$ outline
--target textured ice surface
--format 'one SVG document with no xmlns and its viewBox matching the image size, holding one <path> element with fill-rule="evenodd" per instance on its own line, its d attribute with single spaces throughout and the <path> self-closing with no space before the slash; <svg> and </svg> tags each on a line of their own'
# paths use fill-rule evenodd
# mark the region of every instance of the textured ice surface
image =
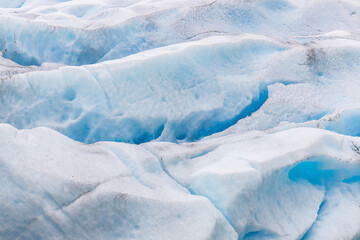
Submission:
<svg viewBox="0 0 360 240">
<path fill-rule="evenodd" d="M 279 82 L 287 83 L 287 79 L 269 78 L 262 78 L 261 74 L 265 74 L 269 59 L 278 58 L 287 47 L 266 38 L 259 36 L 246 36 L 212 37 L 190 43 L 174 45 L 137 54 L 118 60 L 78 67 L 65 67 L 51 71 L 37 71 L 15 76 L 3 82 L 1 99 L 4 108 L 0 110 L 0 119 L 19 128 L 29 128 L 39 126 L 51 127 L 74 139 L 85 142 L 94 142 L 102 140 L 122 141 L 140 143 L 155 139 L 168 140 L 197 140 L 212 133 L 221 131 L 257 110 L 266 100 L 268 93 L 267 86 Z M 10 109 L 15 109 L 13 104 L 17 105 L 15 112 Z"/>
<path fill-rule="evenodd" d="M 78 143 L 46 128 L 38 128 L 31 130 L 18 130 L 4 123 L 0 128 L 2 138 L 0 144 L 1 181 L 3 194 L 0 199 L 1 204 L 0 233 L 3 239 L 28 238 L 34 239 L 65 238 L 85 239 L 90 238 L 123 239 L 237 239 L 237 234 L 240 239 L 316 239 L 325 237 L 329 239 L 357 239 L 360 223 L 360 210 L 358 202 L 360 195 L 359 177 L 360 173 L 359 139 L 313 128 L 297 128 L 269 134 L 254 132 L 243 135 L 235 135 L 193 143 L 176 144 L 155 142 L 142 145 L 132 145 L 121 143 L 102 142 L 90 145 Z"/>
<path fill-rule="evenodd" d="M 235 1 L 231 0 L 124 0 L 1 0 L 0 6 L 0 239 L 261 239 L 360 239 L 360 88 L 359 82 L 360 62 L 360 5 L 357 1 L 317 0 L 308 1 L 282 0 Z"/>
<path fill-rule="evenodd" d="M 355 239 L 359 231 L 360 217 L 360 209 L 358 205 L 360 190 L 359 178 L 360 168 L 358 143 L 359 139 L 347 137 L 326 131 L 312 128 L 296 128 L 269 134 L 253 132 L 246 135 L 231 135 L 195 143 L 188 143 L 180 145 L 163 143 L 149 143 L 144 146 L 162 160 L 165 170 L 176 180 L 194 194 L 207 197 L 224 215 L 239 234 L 240 239 L 301 239 L 316 239 L 324 237 L 328 239 Z M 341 227 L 336 226 L 337 222 L 336 218 L 343 219 Z M 352 217 L 347 219 L 347 213 Z"/>
<path fill-rule="evenodd" d="M 223 130 L 239 121 L 235 127 L 242 131 L 251 129 L 264 130 L 275 126 L 283 121 L 302 122 L 320 118 L 329 113 L 358 107 L 360 96 L 357 92 L 357 77 L 356 72 L 360 71 L 360 48 L 357 41 L 344 39 L 319 40 L 315 45 L 311 47 L 293 43 L 283 43 L 258 35 L 240 35 L 211 37 L 189 43 L 183 43 L 144 52 L 120 59 L 96 64 L 77 67 L 63 67 L 49 71 L 34 71 L 23 74 L 16 74 L 2 83 L 0 119 L 18 128 L 30 128 L 40 126 L 51 127 L 76 140 L 88 143 L 104 140 L 140 143 L 155 139 L 170 141 L 193 141 Z"/>
<path fill-rule="evenodd" d="M 0 234 L 2 239 L 191 239 L 236 239 L 236 233 L 220 212 L 204 197 L 191 195 L 188 191 L 166 175 L 157 158 L 140 146 L 117 143 L 102 143 L 94 145 L 85 145 L 71 140 L 51 130 L 42 128 L 20 131 L 8 125 L 1 125 L 0 160 L 2 193 L 0 197 Z"/>
</svg>

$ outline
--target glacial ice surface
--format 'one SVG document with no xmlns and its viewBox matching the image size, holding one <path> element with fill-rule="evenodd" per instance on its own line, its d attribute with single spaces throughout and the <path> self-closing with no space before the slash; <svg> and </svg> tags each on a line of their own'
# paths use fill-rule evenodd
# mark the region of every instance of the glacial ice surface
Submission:
<svg viewBox="0 0 360 240">
<path fill-rule="evenodd" d="M 309 1 L 279 0 L 236 1 L 230 0 L 136 0 L 130 1 L 100 0 L 2 0 L 0 7 L 0 239 L 275 239 L 360 239 L 360 83 L 360 4 L 353 0 L 313 0 Z"/>
</svg>

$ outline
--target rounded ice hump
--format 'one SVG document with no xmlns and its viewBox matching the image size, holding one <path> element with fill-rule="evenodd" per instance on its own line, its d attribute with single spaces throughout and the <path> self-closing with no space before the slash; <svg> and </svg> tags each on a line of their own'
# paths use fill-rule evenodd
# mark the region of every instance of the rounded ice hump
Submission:
<svg viewBox="0 0 360 240">
<path fill-rule="evenodd" d="M 276 58 L 286 50 L 286 46 L 266 37 L 254 35 L 210 37 L 195 42 L 178 44 L 139 53 L 122 59 L 78 67 L 64 67 L 50 71 L 33 71 L 26 74 L 17 75 L 3 82 L 4 94 L 1 96 L 4 108 L 0 113 L 1 120 L 20 128 L 31 128 L 39 126 L 50 127 L 76 140 L 88 143 L 100 141 L 117 141 L 135 143 L 147 142 L 156 139 L 168 141 L 193 141 L 223 130 L 256 111 L 267 99 L 267 85 L 283 81 L 275 79 L 258 80 L 258 74 L 269 64 L 262 59 Z M 243 73 L 244 69 L 251 68 L 255 62 L 259 65 L 248 73 Z M 17 107 L 16 112 L 8 111 Z"/>
</svg>

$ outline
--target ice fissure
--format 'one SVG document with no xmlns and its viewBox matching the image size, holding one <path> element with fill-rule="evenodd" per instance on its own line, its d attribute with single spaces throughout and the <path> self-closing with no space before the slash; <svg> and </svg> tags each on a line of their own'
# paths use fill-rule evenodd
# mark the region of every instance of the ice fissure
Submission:
<svg viewBox="0 0 360 240">
<path fill-rule="evenodd" d="M 323 206 L 325 199 L 324 201 L 325 197 L 324 195 L 324 198 L 322 202 L 320 204 L 317 212 L 317 216 L 313 223 L 312 224 L 307 230 L 303 236 L 302 235 L 301 240 L 305 240 L 307 237 L 309 233 L 312 228 L 312 227 L 315 223 Z"/>
<path fill-rule="evenodd" d="M 161 156 L 157 156 L 156 153 L 152 152 L 151 149 L 150 149 L 145 146 L 145 149 L 155 156 L 158 160 L 160 164 L 162 169 L 167 175 L 169 177 L 173 180 L 178 184 L 186 189 L 192 195 L 198 195 L 198 194 L 192 190 L 190 186 L 185 185 L 178 180 L 173 176 L 171 174 L 166 167 L 163 159 Z M 227 219 L 226 215 L 222 212 L 221 211 L 211 200 L 205 196 L 201 196 L 206 198 L 207 198 L 212 205 L 218 210 L 219 210 L 222 215 L 226 220 L 232 227 L 237 234 L 239 235 L 239 234 L 236 229 L 232 224 L 232 222 Z M 205 152 L 200 154 L 203 155 L 204 155 L 208 153 L 208 151 Z M 182 160 L 180 159 L 179 159 L 180 161 Z M 202 195 L 199 195 L 200 196 Z"/>
</svg>

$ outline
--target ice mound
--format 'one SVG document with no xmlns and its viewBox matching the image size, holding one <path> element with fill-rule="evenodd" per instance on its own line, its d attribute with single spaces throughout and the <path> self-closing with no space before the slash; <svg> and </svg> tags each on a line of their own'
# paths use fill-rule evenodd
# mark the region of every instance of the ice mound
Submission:
<svg viewBox="0 0 360 240">
<path fill-rule="evenodd" d="M 328 113 L 357 107 L 360 100 L 355 84 L 357 80 L 356 72 L 360 70 L 360 48 L 357 41 L 345 39 L 325 39 L 309 46 L 296 43 L 284 43 L 261 35 L 244 35 L 211 37 L 189 43 L 183 43 L 146 51 L 121 59 L 77 67 L 62 67 L 48 71 L 30 71 L 25 74 L 15 74 L 1 84 L 2 94 L 0 98 L 3 107 L 0 111 L 0 120 L 21 129 L 42 126 L 50 127 L 76 140 L 88 143 L 105 140 L 138 143 L 154 140 L 171 141 L 194 141 L 221 131 L 239 122 L 235 127 L 241 132 L 252 130 L 265 130 L 276 126 L 282 122 L 301 122 L 319 119 Z"/>
<path fill-rule="evenodd" d="M 191 195 L 188 191 L 166 175 L 156 157 L 139 146 L 121 144 L 105 143 L 86 145 L 73 141 L 49 129 L 41 128 L 28 131 L 20 131 L 8 125 L 1 125 L 0 156 L 2 194 L 0 198 L 0 235 L 2 239 L 145 239 L 182 239 L 186 238 L 207 239 L 236 239 L 236 233 L 218 210 L 204 197 Z"/>
<path fill-rule="evenodd" d="M 150 143 L 143 145 L 103 142 L 87 145 L 76 142 L 46 128 L 21 131 L 4 124 L 0 126 L 1 137 L 0 150 L 2 191 L 1 204 L 0 232 L 3 239 L 26 238 L 46 239 L 53 238 L 71 238 L 144 239 L 157 239 L 161 238 L 182 239 L 190 238 L 201 239 L 296 239 L 300 238 L 355 239 L 359 231 L 360 209 L 358 202 L 360 195 L 359 177 L 360 173 L 359 139 L 313 128 L 297 128 L 269 134 L 254 132 L 244 135 L 229 136 L 190 144 Z"/>
<path fill-rule="evenodd" d="M 253 133 L 246 136 L 238 136 L 218 138 L 197 143 L 179 145 L 158 143 L 146 144 L 147 148 L 161 159 L 167 172 L 180 183 L 189 189 L 193 194 L 205 196 L 221 211 L 240 235 L 240 239 L 301 239 L 314 239 L 325 237 L 329 239 L 354 239 L 359 230 L 360 216 L 360 209 L 357 202 L 360 192 L 359 177 L 360 173 L 358 139 L 353 139 L 322 130 L 310 128 L 295 128 L 270 134 Z M 345 230 L 339 230 L 338 221 L 334 219 L 344 219 L 340 228 Z M 354 217 L 347 219 L 347 213 Z M 329 232 L 329 227 L 337 230 Z"/>
<path fill-rule="evenodd" d="M 30 128 L 38 126 L 47 126 L 55 129 L 76 140 L 88 143 L 105 140 L 139 143 L 157 139 L 174 141 L 179 140 L 197 140 L 212 133 L 221 131 L 260 108 L 267 98 L 267 85 L 282 82 L 287 83 L 286 79 L 261 78 L 261 74 L 268 65 L 268 60 L 279 56 L 287 47 L 266 37 L 247 35 L 242 36 L 214 37 L 204 39 L 196 42 L 174 45 L 141 53 L 125 58 L 97 64 L 78 67 L 63 67 L 57 70 L 30 72 L 26 74 L 16 75 L 2 83 L 3 94 L 1 98 L 4 107 L 0 111 L 0 119 L 19 128 Z"/>
</svg>

